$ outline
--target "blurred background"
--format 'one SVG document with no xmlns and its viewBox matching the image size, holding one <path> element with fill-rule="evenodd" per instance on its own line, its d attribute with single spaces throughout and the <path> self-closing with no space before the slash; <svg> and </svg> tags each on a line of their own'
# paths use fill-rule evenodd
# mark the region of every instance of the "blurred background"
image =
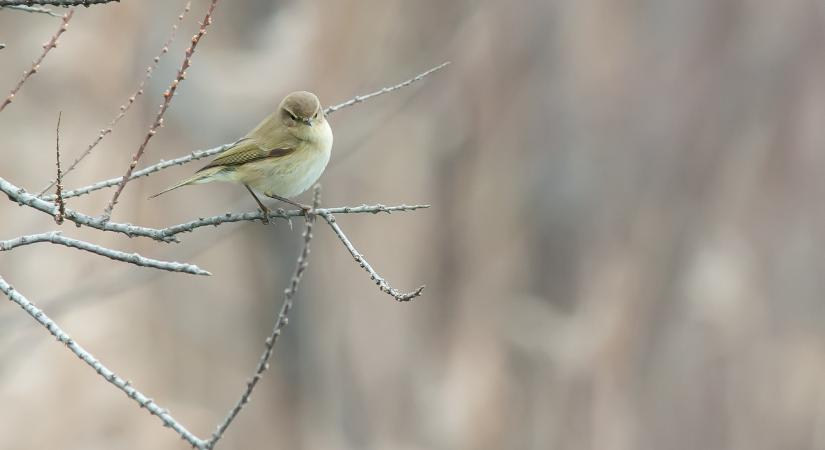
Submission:
<svg viewBox="0 0 825 450">
<path fill-rule="evenodd" d="M 323 205 L 430 203 L 431 210 L 375 216 L 338 216 L 339 222 L 375 268 L 400 290 L 428 284 L 423 297 L 402 305 L 377 290 L 325 224 L 318 224 L 307 275 L 267 375 L 218 448 L 364 449 L 825 449 L 825 151 L 825 3 L 811 0 L 761 1 L 728 0 L 302 1 L 223 0 L 142 166 L 232 141 L 259 122 L 289 90 L 311 89 L 327 106 L 404 80 L 448 59 L 454 64 L 411 87 L 338 112 L 329 118 L 336 137 L 332 162 L 323 177 Z M 0 201 L 0 240 L 61 228 L 67 236 L 160 259 L 194 262 L 215 275 L 198 277 L 130 266 L 68 248 L 39 243 L 0 254 L 0 274 L 103 362 L 159 403 L 200 437 L 207 437 L 237 399 L 259 358 L 299 250 L 301 226 L 241 223 L 197 230 L 173 245 L 56 224 L 47 215 Z M 79 155 L 131 95 L 167 36 L 185 1 L 146 0 L 79 8 L 56 48 L 0 117 L 0 177 L 36 193 L 54 176 L 54 128 L 60 110 L 64 162 Z M 0 449 L 186 449 L 188 445 L 91 371 L 10 301 L 0 305 Z M 209 2 L 196 0 L 175 41 L 132 110 L 86 161 L 64 179 L 68 189 L 122 174 L 143 137 Z M 220 183 L 183 189 L 151 201 L 145 198 L 201 166 L 199 162 L 131 182 L 112 219 L 160 228 L 202 216 L 256 209 L 244 189 Z M 0 98 L 4 98 L 60 23 L 51 16 L 2 9 L 0 15 Z M 98 216 L 111 196 L 111 190 L 69 200 L 69 207 Z"/>
</svg>

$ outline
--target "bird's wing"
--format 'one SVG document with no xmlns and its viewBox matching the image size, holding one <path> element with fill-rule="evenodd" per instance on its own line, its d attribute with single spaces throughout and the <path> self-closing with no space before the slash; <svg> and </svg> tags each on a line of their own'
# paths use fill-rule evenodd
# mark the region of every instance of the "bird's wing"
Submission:
<svg viewBox="0 0 825 450">
<path fill-rule="evenodd" d="M 255 139 L 246 138 L 241 140 L 234 146 L 228 149 L 219 155 L 208 164 L 199 170 L 199 172 L 209 168 L 220 166 L 227 167 L 240 165 L 269 158 L 277 158 L 285 156 L 295 151 L 295 145 L 281 145 L 274 148 L 264 148 L 257 143 Z"/>
</svg>

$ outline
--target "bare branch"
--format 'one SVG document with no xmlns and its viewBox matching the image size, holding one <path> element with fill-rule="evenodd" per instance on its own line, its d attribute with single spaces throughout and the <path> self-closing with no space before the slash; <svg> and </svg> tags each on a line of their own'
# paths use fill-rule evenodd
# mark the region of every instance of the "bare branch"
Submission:
<svg viewBox="0 0 825 450">
<path fill-rule="evenodd" d="M 191 46 L 186 50 L 184 59 L 175 79 L 172 82 L 168 90 L 163 94 L 164 100 L 159 109 L 154 122 L 134 156 L 114 194 L 104 212 L 104 217 L 108 219 L 117 203 L 119 197 L 129 180 L 135 167 L 143 155 L 150 140 L 163 125 L 163 117 L 170 104 L 173 97 L 180 83 L 185 79 L 186 71 L 191 66 L 191 59 L 197 46 L 201 39 L 205 34 L 208 26 L 212 24 L 212 15 L 216 7 L 219 0 L 212 0 L 209 6 L 199 29 L 198 33 L 193 36 Z"/>
<path fill-rule="evenodd" d="M 432 73 L 445 67 L 452 62 L 447 61 L 420 74 L 410 79 L 398 84 L 364 95 L 357 96 L 345 102 L 333 106 L 327 107 L 324 111 L 324 115 L 329 115 L 341 109 L 352 106 L 377 96 L 385 94 L 405 87 L 424 78 Z"/>
<path fill-rule="evenodd" d="M 174 236 L 181 233 L 190 232 L 198 228 L 208 226 L 216 226 L 226 223 L 246 221 L 257 221 L 263 219 L 263 213 L 259 210 L 243 213 L 230 213 L 204 218 L 200 218 L 196 220 L 158 230 L 168 236 Z M 430 205 L 409 205 L 387 206 L 379 204 L 377 205 L 364 205 L 353 207 L 319 208 L 315 213 L 326 213 L 330 214 L 337 213 L 366 213 L 375 214 L 383 212 L 388 213 L 394 212 L 411 211 L 418 209 L 430 208 Z M 280 209 L 270 212 L 268 218 L 280 218 L 289 220 L 294 217 L 300 217 L 305 215 L 303 210 L 287 210 Z"/>
<path fill-rule="evenodd" d="M 49 15 L 53 17 L 63 17 L 59 14 L 55 13 L 49 9 L 37 6 L 10 5 L 6 6 L 2 6 L 5 8 L 18 10 L 33 13 L 40 13 Z"/>
<path fill-rule="evenodd" d="M 167 161 L 162 161 L 156 164 L 132 173 L 130 180 L 146 176 L 164 169 L 177 165 L 181 165 L 217 154 L 235 145 L 235 142 L 206 150 L 199 150 L 182 157 Z M 117 177 L 98 182 L 90 185 L 65 192 L 63 196 L 67 198 L 75 197 L 87 194 L 102 189 L 119 185 L 124 177 Z M 52 201 L 56 198 L 54 195 L 41 196 L 43 200 Z"/>
<path fill-rule="evenodd" d="M 153 63 L 145 69 L 145 73 L 136 90 L 119 108 L 119 112 L 108 125 L 107 128 L 101 130 L 95 140 L 89 144 L 84 152 L 78 157 L 73 162 L 63 174 L 66 175 L 74 170 L 79 163 L 90 154 L 93 150 L 108 134 L 112 133 L 113 129 L 117 124 L 127 113 L 138 97 L 144 93 L 144 87 L 146 83 L 151 77 L 153 72 L 158 66 L 161 58 L 168 53 L 169 47 L 176 37 L 177 31 L 185 16 L 190 11 L 191 5 L 191 0 L 186 2 L 183 12 L 177 16 L 177 20 L 173 25 L 169 36 L 163 45 L 158 55 L 153 58 Z M 43 194 L 54 186 L 56 180 L 51 180 L 49 185 L 42 189 L 38 196 L 43 198 Z"/>
<path fill-rule="evenodd" d="M 113 2 L 120 2 L 120 0 L 0 0 L 0 7 L 6 7 L 24 5 L 22 6 L 43 5 L 50 5 L 60 7 L 83 6 L 88 7 L 93 5 L 102 4 Z"/>
<path fill-rule="evenodd" d="M 66 208 L 65 218 L 79 226 L 83 225 L 100 230 L 121 233 L 131 237 L 137 236 L 146 237 L 165 242 L 177 242 L 176 238 L 156 229 L 149 228 L 128 224 L 110 222 L 101 218 L 95 218 Z M 52 216 L 57 213 L 57 206 L 53 203 L 40 199 L 0 177 L 0 191 L 6 194 L 10 200 L 22 205 L 28 206 Z"/>
<path fill-rule="evenodd" d="M 65 202 L 62 193 L 63 188 L 62 183 L 62 176 L 60 156 L 60 124 L 62 116 L 62 110 L 59 114 L 56 129 L 56 162 L 57 170 L 56 181 L 57 185 L 56 194 L 56 200 L 58 212 L 55 218 L 56 224 L 61 224 L 64 222 L 65 212 Z"/>
<path fill-rule="evenodd" d="M 100 376 L 123 392 L 151 414 L 159 418 L 165 426 L 172 429 L 195 448 L 204 448 L 205 442 L 190 432 L 164 409 L 148 397 L 133 387 L 130 382 L 118 376 L 104 365 L 75 341 L 41 310 L 34 305 L 10 285 L 0 275 L 0 291 L 7 295 L 10 300 L 18 305 L 32 317 L 60 342 L 64 344 L 68 349 L 96 371 Z"/>
<path fill-rule="evenodd" d="M 175 272 L 209 276 L 211 273 L 201 269 L 195 265 L 184 263 L 162 261 L 144 257 L 136 253 L 127 253 L 107 248 L 86 242 L 62 236 L 58 230 L 39 234 L 23 236 L 13 239 L 0 242 L 0 251 L 7 251 L 20 246 L 44 242 L 62 245 L 86 251 L 115 260 L 140 266 Z"/>
<path fill-rule="evenodd" d="M 343 232 L 341 228 L 337 225 L 335 217 L 329 212 L 321 210 L 314 212 L 323 217 L 353 257 L 356 262 L 370 274 L 370 279 L 374 281 L 382 292 L 385 292 L 400 302 L 409 301 L 421 295 L 425 286 L 423 285 L 413 291 L 406 293 L 401 292 L 389 285 L 386 280 L 377 273 L 366 260 L 363 255 L 359 253 Z"/>
<path fill-rule="evenodd" d="M 226 417 L 218 426 L 212 437 L 204 446 L 208 449 L 212 449 L 251 398 L 252 393 L 263 374 L 269 367 L 269 361 L 272 355 L 274 346 L 283 329 L 288 323 L 288 314 L 293 305 L 293 300 L 304 272 L 308 266 L 308 260 L 314 220 L 314 216 L 305 216 L 304 241 L 302 250 L 297 259 L 296 266 L 288 288 L 284 290 L 283 302 L 278 316 L 272 331 L 265 341 L 265 349 L 258 362 L 254 375 L 247 383 L 246 387 L 239 400 Z M 320 202 L 320 186 L 316 185 L 314 193 L 313 209 L 318 209 Z"/>
<path fill-rule="evenodd" d="M 58 39 L 68 28 L 68 23 L 73 16 L 74 10 L 69 10 L 63 17 L 60 26 L 57 31 L 46 44 L 43 45 L 43 51 L 39 57 L 34 61 L 30 69 L 24 72 L 23 76 L 18 82 L 16 86 L 12 89 L 7 97 L 1 105 L 0 103 L 0 112 L 2 112 L 5 107 L 12 102 L 17 93 L 28 79 L 30 77 L 39 70 L 41 64 L 50 50 L 56 47 Z M 4 6 L 2 4 L 3 0 L 0 0 L 0 6 Z"/>
</svg>

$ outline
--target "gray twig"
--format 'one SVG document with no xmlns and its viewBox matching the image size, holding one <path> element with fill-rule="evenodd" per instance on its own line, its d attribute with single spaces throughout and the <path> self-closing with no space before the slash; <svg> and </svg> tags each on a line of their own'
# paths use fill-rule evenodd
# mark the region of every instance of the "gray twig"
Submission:
<svg viewBox="0 0 825 450">
<path fill-rule="evenodd" d="M 369 273 L 370 279 L 374 281 L 381 291 L 387 293 L 399 302 L 405 302 L 421 295 L 425 286 L 424 284 L 413 291 L 406 293 L 401 292 L 389 285 L 389 283 L 375 271 L 367 261 L 362 254 L 360 254 L 338 225 L 335 218 L 329 211 L 319 210 L 314 212 L 324 218 L 347 249 L 357 263 Z"/>
<path fill-rule="evenodd" d="M 165 242 L 177 242 L 176 238 L 156 229 L 143 227 L 130 224 L 118 223 L 107 221 L 102 218 L 95 218 L 66 208 L 65 218 L 79 226 L 85 225 L 100 230 L 121 233 L 131 237 L 137 236 L 146 237 Z M 53 203 L 40 199 L 0 177 L 0 191 L 6 194 L 10 200 L 22 205 L 25 205 L 53 216 L 57 213 L 57 206 Z"/>
<path fill-rule="evenodd" d="M 120 0 L 0 0 L 0 7 L 41 5 L 48 5 L 62 7 L 83 6 L 88 7 L 93 5 L 102 4 L 113 2 L 120 2 Z"/>
<path fill-rule="evenodd" d="M 191 445 L 200 449 L 204 448 L 205 442 L 190 432 L 165 409 L 159 406 L 156 402 L 133 387 L 130 382 L 118 376 L 77 343 L 41 310 L 34 305 L 10 285 L 0 275 L 0 291 L 7 295 L 10 300 L 18 305 L 32 317 L 60 342 L 64 344 L 69 350 L 91 367 L 103 378 L 123 392 L 151 414 L 159 418 L 165 426 L 172 429 Z"/>
<path fill-rule="evenodd" d="M 195 160 L 205 158 L 220 153 L 233 146 L 235 142 L 210 149 L 195 151 L 185 156 L 167 161 L 163 161 L 132 173 L 129 179 L 131 180 L 149 175 L 172 166 L 185 164 Z M 116 186 L 122 181 L 123 177 L 115 177 L 86 186 L 68 191 L 63 194 L 63 198 L 71 198 L 91 193 L 98 190 Z M 46 195 L 41 197 L 44 201 L 54 201 L 55 195 Z"/>
<path fill-rule="evenodd" d="M 45 242 L 62 245 L 86 251 L 112 259 L 140 266 L 175 272 L 187 273 L 197 275 L 211 275 L 211 273 L 201 269 L 195 265 L 184 263 L 162 261 L 144 257 L 136 253 L 127 253 L 107 248 L 86 242 L 62 236 L 60 231 L 54 231 L 39 234 L 23 236 L 10 240 L 0 241 L 0 251 L 7 251 L 23 245 Z"/>
<path fill-rule="evenodd" d="M 212 449 L 251 398 L 252 393 L 263 374 L 269 367 L 269 361 L 272 355 L 274 346 L 283 329 L 288 323 L 288 314 L 293 305 L 293 300 L 304 272 L 308 266 L 308 259 L 310 251 L 310 243 L 313 237 L 312 230 L 314 222 L 314 215 L 305 216 L 305 226 L 303 234 L 303 247 L 297 259 L 296 266 L 288 288 L 284 290 L 283 302 L 272 331 L 265 341 L 265 349 L 259 360 L 253 377 L 248 381 L 245 389 L 237 403 L 230 411 L 226 417 L 218 426 L 212 437 L 206 444 L 206 449 Z M 317 209 L 320 204 L 320 186 L 316 185 L 314 193 L 313 210 Z"/>
<path fill-rule="evenodd" d="M 143 155 L 151 139 L 163 125 L 163 117 L 168 109 L 179 85 L 185 79 L 186 71 L 191 66 L 191 59 L 200 40 L 206 34 L 207 28 L 212 22 L 212 15 L 216 7 L 219 0 L 212 0 L 202 21 L 198 32 L 192 37 L 191 44 L 186 50 L 184 58 L 180 68 L 175 78 L 171 83 L 169 88 L 163 94 L 164 100 L 159 109 L 156 115 L 155 120 L 137 151 L 134 155 L 122 179 L 104 212 L 104 217 L 108 220 L 117 202 L 119 197 L 129 180 L 135 167 Z"/>
<path fill-rule="evenodd" d="M 61 24 L 57 31 L 43 47 L 43 51 L 39 57 L 33 62 L 31 67 L 29 70 L 25 71 L 22 77 L 18 82 L 16 86 L 12 89 L 7 97 L 0 106 L 0 112 L 2 112 L 5 107 L 12 102 L 17 93 L 28 79 L 30 77 L 39 70 L 40 65 L 50 51 L 52 49 L 56 47 L 60 36 L 68 29 L 68 23 L 73 16 L 74 10 L 69 10 L 62 18 Z M 0 0 L 0 6 L 6 6 L 2 4 L 3 0 Z"/>
<path fill-rule="evenodd" d="M 5 8 L 18 10 L 33 13 L 40 13 L 49 15 L 53 17 L 63 17 L 59 14 L 55 13 L 49 9 L 38 6 L 11 5 L 3 6 Z"/>
<path fill-rule="evenodd" d="M 57 170 L 56 177 L 56 182 L 57 186 L 56 191 L 57 214 L 55 217 L 56 224 L 61 224 L 64 222 L 65 214 L 65 200 L 62 195 L 63 191 L 62 178 L 60 151 L 60 124 L 62 116 L 62 110 L 58 117 L 56 129 L 56 166 Z"/>
<path fill-rule="evenodd" d="M 447 61 L 399 84 L 381 89 L 377 91 L 364 95 L 357 96 L 345 102 L 333 106 L 327 107 L 324 111 L 325 115 L 331 114 L 341 109 L 352 106 L 377 96 L 381 95 L 400 89 L 420 80 L 434 72 L 444 68 L 452 62 Z"/>
<path fill-rule="evenodd" d="M 191 0 L 186 2 L 183 12 L 177 16 L 177 20 L 173 25 L 169 36 L 163 45 L 158 55 L 153 58 L 153 63 L 146 68 L 144 75 L 136 90 L 119 109 L 119 113 L 110 122 L 106 129 L 101 129 L 98 135 L 64 172 L 64 176 L 73 171 L 80 162 L 90 154 L 93 150 L 108 134 L 112 133 L 113 129 L 117 124 L 127 113 L 138 97 L 144 93 L 144 86 L 151 76 L 154 70 L 158 67 L 161 57 L 168 53 L 169 47 L 176 37 L 177 31 L 186 14 L 189 12 L 191 5 Z M 42 189 L 37 197 L 43 197 L 43 194 L 53 187 L 57 180 L 51 180 L 49 185 Z"/>
</svg>

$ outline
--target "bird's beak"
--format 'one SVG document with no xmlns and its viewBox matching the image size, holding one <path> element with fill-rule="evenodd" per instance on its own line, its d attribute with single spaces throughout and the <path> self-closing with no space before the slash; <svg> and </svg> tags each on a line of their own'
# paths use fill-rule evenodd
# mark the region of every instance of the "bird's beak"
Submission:
<svg viewBox="0 0 825 450">
<path fill-rule="evenodd" d="M 306 118 L 308 119 L 303 119 L 302 123 L 303 122 L 306 125 L 311 127 L 312 125 L 311 119 Z"/>
</svg>

